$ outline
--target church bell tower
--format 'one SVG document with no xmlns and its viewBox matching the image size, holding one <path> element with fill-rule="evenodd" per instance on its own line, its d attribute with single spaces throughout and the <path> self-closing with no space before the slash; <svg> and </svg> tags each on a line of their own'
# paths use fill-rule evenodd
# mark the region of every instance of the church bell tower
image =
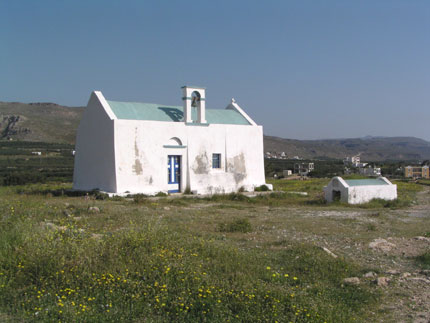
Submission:
<svg viewBox="0 0 430 323">
<path fill-rule="evenodd" d="M 200 123 L 204 124 L 207 123 L 205 116 L 205 88 L 186 86 L 182 86 L 183 94 L 182 101 L 183 99 L 184 123 Z M 193 121 L 193 113 L 192 113 L 195 108 L 197 111 L 197 119 Z"/>
</svg>

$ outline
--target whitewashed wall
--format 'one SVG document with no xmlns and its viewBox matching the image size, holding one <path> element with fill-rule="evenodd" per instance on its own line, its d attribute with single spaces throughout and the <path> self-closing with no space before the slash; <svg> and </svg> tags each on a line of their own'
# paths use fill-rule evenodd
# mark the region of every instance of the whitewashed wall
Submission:
<svg viewBox="0 0 430 323">
<path fill-rule="evenodd" d="M 333 191 L 337 191 L 341 192 L 341 197 L 340 201 L 346 203 L 348 203 L 348 189 L 349 185 L 340 177 L 334 177 L 329 183 L 326 187 L 323 188 L 324 193 L 325 197 L 325 200 L 329 203 L 333 202 Z"/>
<path fill-rule="evenodd" d="M 370 186 L 357 186 L 349 187 L 348 192 L 348 204 L 357 204 L 366 203 L 372 200 L 372 199 L 376 199 L 393 200 L 397 198 L 397 185 L 372 185 L 374 186 L 368 185 Z"/>
<path fill-rule="evenodd" d="M 114 126 L 113 113 L 105 109 L 102 104 L 104 99 L 100 92 L 93 92 L 84 113 L 77 132 L 74 170 L 73 181 L 73 188 L 77 190 L 84 190 L 99 189 L 111 192 L 116 192 L 114 137 Z"/>
<path fill-rule="evenodd" d="M 236 191 L 241 187 L 250 190 L 265 183 L 264 171 L 262 126 L 210 124 L 206 126 L 198 125 L 187 125 L 182 122 L 170 122 L 119 120 L 115 120 L 115 140 L 117 183 L 117 193 L 123 193 L 127 191 L 132 193 L 139 192 L 151 194 L 161 191 L 166 192 L 168 188 L 167 177 L 167 155 L 181 155 L 181 192 L 187 188 L 199 194 L 212 193 L 223 193 Z M 221 169 L 212 169 L 212 153 L 221 153 Z M 164 148 L 171 145 L 173 136 L 181 141 L 184 148 Z"/>
</svg>

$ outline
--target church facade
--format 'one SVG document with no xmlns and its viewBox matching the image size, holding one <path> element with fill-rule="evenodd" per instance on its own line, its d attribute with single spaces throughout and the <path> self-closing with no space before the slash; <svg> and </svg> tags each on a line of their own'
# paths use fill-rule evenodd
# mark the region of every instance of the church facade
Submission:
<svg viewBox="0 0 430 323">
<path fill-rule="evenodd" d="M 248 191 L 265 184 L 263 146 L 263 129 L 252 120 L 239 106 L 234 100 L 224 109 L 206 109 L 206 95 L 204 88 L 184 86 L 182 90 L 183 106 L 168 106 L 156 104 L 110 101 L 105 99 L 102 93 L 97 91 L 92 93 L 77 132 L 73 188 L 77 190 L 87 190 L 98 189 L 109 193 L 122 194 L 132 193 L 155 194 L 159 192 L 171 193 L 188 191 L 198 194 L 228 193 L 243 189 Z"/>
</svg>

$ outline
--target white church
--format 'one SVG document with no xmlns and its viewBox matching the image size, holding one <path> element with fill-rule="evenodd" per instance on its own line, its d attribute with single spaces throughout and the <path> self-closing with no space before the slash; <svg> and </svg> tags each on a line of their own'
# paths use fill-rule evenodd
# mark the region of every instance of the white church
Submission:
<svg viewBox="0 0 430 323">
<path fill-rule="evenodd" d="M 239 106 L 234 100 L 224 109 L 206 109 L 205 88 L 184 86 L 182 90 L 183 106 L 169 106 L 157 104 L 108 101 L 100 91 L 93 92 L 84 113 L 77 132 L 73 186 L 74 190 L 87 190 L 98 189 L 109 193 L 120 194 L 134 193 L 155 194 L 159 192 L 171 193 L 189 191 L 195 194 L 206 194 L 235 192 L 242 188 L 248 192 L 257 187 L 265 184 L 263 148 L 263 128 L 255 123 Z"/>
</svg>

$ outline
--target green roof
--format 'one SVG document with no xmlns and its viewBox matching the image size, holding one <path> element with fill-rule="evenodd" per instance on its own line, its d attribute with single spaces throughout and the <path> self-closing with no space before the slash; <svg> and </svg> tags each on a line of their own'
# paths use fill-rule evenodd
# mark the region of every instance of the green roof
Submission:
<svg viewBox="0 0 430 323">
<path fill-rule="evenodd" d="M 178 122 L 183 121 L 183 107 L 179 106 L 169 106 L 147 103 L 118 102 L 114 101 L 107 101 L 113 112 L 118 119 L 137 120 L 150 120 L 155 121 Z M 222 110 L 218 109 L 206 109 L 206 119 L 209 124 L 224 124 L 251 125 L 238 111 L 227 109 Z M 192 107 L 192 119 L 197 120 L 197 109 Z"/>
<path fill-rule="evenodd" d="M 358 186 L 377 185 L 390 185 L 383 180 L 378 178 L 379 179 L 365 179 L 349 180 L 345 180 L 346 183 L 350 186 Z"/>
</svg>

